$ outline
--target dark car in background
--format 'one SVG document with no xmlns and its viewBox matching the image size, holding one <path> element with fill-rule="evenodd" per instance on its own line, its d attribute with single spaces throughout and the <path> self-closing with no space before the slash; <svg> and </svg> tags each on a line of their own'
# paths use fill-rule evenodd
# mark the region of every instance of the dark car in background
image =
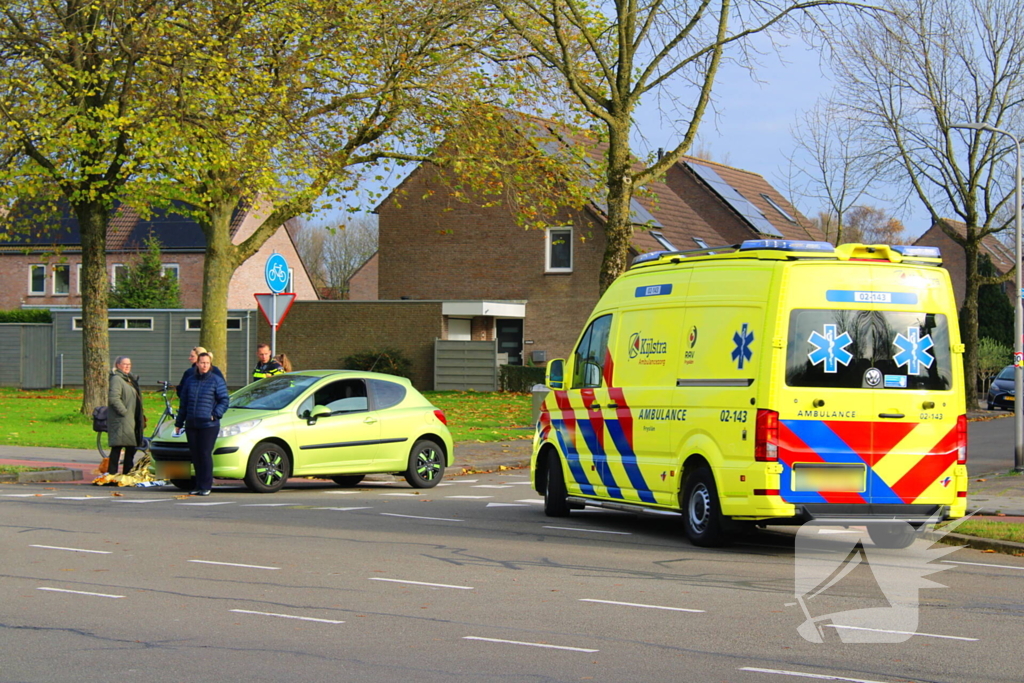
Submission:
<svg viewBox="0 0 1024 683">
<path fill-rule="evenodd" d="M 989 410 L 1002 409 L 1013 410 L 1015 403 L 1014 370 L 1014 366 L 1010 365 L 1001 370 L 993 381 L 988 392 L 987 406 Z"/>
</svg>

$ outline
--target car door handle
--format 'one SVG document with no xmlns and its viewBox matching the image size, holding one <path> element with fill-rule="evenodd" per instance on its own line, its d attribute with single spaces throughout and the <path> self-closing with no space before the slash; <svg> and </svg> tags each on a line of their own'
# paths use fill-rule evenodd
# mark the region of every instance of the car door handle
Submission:
<svg viewBox="0 0 1024 683">
<path fill-rule="evenodd" d="M 900 419 L 905 417 L 905 415 L 901 413 L 881 413 L 877 416 L 884 419 Z"/>
<path fill-rule="evenodd" d="M 619 407 L 616 403 L 612 402 L 614 403 L 610 403 L 605 407 L 608 409 L 616 409 Z"/>
<path fill-rule="evenodd" d="M 364 419 L 364 423 L 367 424 L 374 424 L 379 421 L 376 418 L 372 417 L 368 417 Z"/>
<path fill-rule="evenodd" d="M 594 403 L 588 406 L 588 410 L 599 410 L 601 409 L 601 405 L 597 403 Z"/>
</svg>

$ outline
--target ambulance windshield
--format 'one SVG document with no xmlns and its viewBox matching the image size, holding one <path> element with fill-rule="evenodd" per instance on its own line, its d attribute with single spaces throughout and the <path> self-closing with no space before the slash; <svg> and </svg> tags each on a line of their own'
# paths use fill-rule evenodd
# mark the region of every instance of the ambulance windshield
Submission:
<svg viewBox="0 0 1024 683">
<path fill-rule="evenodd" d="M 949 390 L 952 384 L 949 332 L 946 315 L 916 312 L 798 309 L 791 311 L 787 352 L 786 384 L 795 387 L 831 387 L 900 390 Z"/>
</svg>

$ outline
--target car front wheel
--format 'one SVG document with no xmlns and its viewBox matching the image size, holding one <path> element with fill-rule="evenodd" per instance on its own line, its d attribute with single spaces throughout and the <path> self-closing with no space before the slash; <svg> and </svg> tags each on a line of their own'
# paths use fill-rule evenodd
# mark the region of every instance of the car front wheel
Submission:
<svg viewBox="0 0 1024 683">
<path fill-rule="evenodd" d="M 289 456 L 279 445 L 269 442 L 259 442 L 250 455 L 244 480 L 245 484 L 251 491 L 259 493 L 272 493 L 281 489 L 291 474 L 291 465 Z"/>
<path fill-rule="evenodd" d="M 410 455 L 408 468 L 402 475 L 413 488 L 431 488 L 437 485 L 443 477 L 445 469 L 445 454 L 439 445 L 430 439 L 421 439 L 415 443 Z"/>
</svg>

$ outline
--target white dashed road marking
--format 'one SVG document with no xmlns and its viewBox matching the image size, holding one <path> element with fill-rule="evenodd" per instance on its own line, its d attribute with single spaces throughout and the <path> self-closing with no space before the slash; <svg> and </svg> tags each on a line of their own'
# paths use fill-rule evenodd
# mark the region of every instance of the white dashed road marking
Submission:
<svg viewBox="0 0 1024 683">
<path fill-rule="evenodd" d="M 44 494 L 28 493 L 23 493 L 21 494 L 0 494 L 0 497 L 15 497 L 19 498 L 26 497 L 35 497 L 50 496 L 54 496 L 57 494 L 48 493 Z"/>
<path fill-rule="evenodd" d="M 592 649 L 553 645 L 542 643 L 534 643 L 518 641 L 478 637 L 472 636 L 464 636 L 463 639 L 497 643 L 511 644 L 518 645 L 554 649 L 590 653 L 600 652 L 596 649 Z"/>
<path fill-rule="evenodd" d="M 113 502 L 122 503 L 144 503 L 161 502 L 175 500 L 173 499 L 118 499 Z"/>
<path fill-rule="evenodd" d="M 260 504 L 243 504 L 240 506 L 247 507 L 272 507 L 291 506 L 296 505 L 293 503 L 264 503 Z"/>
<path fill-rule="evenodd" d="M 544 526 L 544 528 L 558 530 L 580 531 L 584 532 L 623 535 L 632 535 L 632 532 L 620 532 L 616 531 L 600 530 L 581 528 L 577 528 L 554 526 Z"/>
<path fill-rule="evenodd" d="M 329 495 L 349 495 L 361 493 L 358 491 L 345 490 L 347 491 L 325 491 L 322 493 Z"/>
<path fill-rule="evenodd" d="M 227 566 L 258 569 L 271 570 L 279 570 L 279 567 L 262 566 L 245 564 L 240 564 L 223 562 L 199 560 L 188 560 L 188 562 L 223 566 Z"/>
<path fill-rule="evenodd" d="M 486 507 L 529 507 L 525 504 L 517 503 L 501 503 L 491 502 L 486 505 Z"/>
<path fill-rule="evenodd" d="M 345 623 L 344 621 L 323 619 L 319 618 L 297 616 L 295 615 L 289 615 L 236 609 L 232 609 L 231 612 L 283 618 L 332 624 L 341 624 Z"/>
<path fill-rule="evenodd" d="M 77 552 L 99 554 L 112 554 L 111 551 L 104 551 L 84 549 L 51 546 L 45 545 L 33 545 L 35 544 L 29 546 L 32 547 L 46 549 L 59 550 Z"/>
<path fill-rule="evenodd" d="M 490 485 L 484 484 L 486 485 L 476 485 L 471 487 L 474 488 L 498 489 L 511 488 L 511 484 L 505 485 Z"/>
<path fill-rule="evenodd" d="M 431 587 L 467 590 L 474 590 L 474 587 L 432 583 L 428 583 L 416 581 L 393 579 L 380 577 L 371 577 L 367 580 L 390 582 L 423 586 Z"/>
<path fill-rule="evenodd" d="M 774 674 L 831 681 L 840 681 L 850 683 L 886 683 L 881 681 L 844 677 L 828 674 L 819 674 L 782 670 L 778 670 L 748 667 L 741 667 L 739 671 Z"/>
<path fill-rule="evenodd" d="M 402 492 L 398 493 L 383 493 L 379 495 L 386 496 L 396 496 L 415 497 L 423 494 L 415 493 Z"/>
<path fill-rule="evenodd" d="M 471 499 L 476 500 L 493 498 L 493 496 L 489 496 L 463 495 L 454 495 L 452 496 L 446 496 L 447 499 Z"/>
<path fill-rule="evenodd" d="M 234 501 L 215 501 L 211 502 L 184 502 L 178 503 L 178 505 L 191 506 L 212 506 L 232 504 Z"/>
<path fill-rule="evenodd" d="M 514 502 L 533 504 L 543 505 L 544 501 L 541 499 L 521 499 Z"/>
<path fill-rule="evenodd" d="M 111 598 L 124 598 L 125 596 L 121 595 L 117 595 L 78 591 L 47 587 L 39 587 L 36 589 L 43 591 L 47 591 L 91 596 Z"/>
<path fill-rule="evenodd" d="M 110 500 L 112 499 L 90 496 L 58 496 L 54 499 L 61 500 Z"/>
<path fill-rule="evenodd" d="M 580 601 L 587 602 L 643 608 L 696 613 L 705 613 L 705 610 L 684 608 L 633 603 L 594 599 L 580 599 Z"/>
<path fill-rule="evenodd" d="M 407 515 L 395 513 L 379 513 L 384 516 L 389 516 L 424 520 L 443 521 L 462 522 L 465 520 L 448 518 L 440 518 L 421 516 Z"/>
<path fill-rule="evenodd" d="M 824 626 L 836 629 L 841 629 L 887 633 L 905 635 L 909 635 L 925 637 L 966 641 L 977 641 L 980 639 L 966 637 L 932 634 L 917 632 L 913 632 L 894 630 L 873 629 L 872 628 L 827 624 Z"/>
<path fill-rule="evenodd" d="M 944 560 L 941 562 L 945 563 L 974 566 L 991 567 L 1003 569 L 1024 570 L 1024 567 L 1011 566 L 1007 565 L 978 563 L 957 561 Z"/>
<path fill-rule="evenodd" d="M 372 509 L 372 507 L 317 507 L 316 510 L 321 510 L 344 511 L 350 511 L 359 510 Z"/>
</svg>

